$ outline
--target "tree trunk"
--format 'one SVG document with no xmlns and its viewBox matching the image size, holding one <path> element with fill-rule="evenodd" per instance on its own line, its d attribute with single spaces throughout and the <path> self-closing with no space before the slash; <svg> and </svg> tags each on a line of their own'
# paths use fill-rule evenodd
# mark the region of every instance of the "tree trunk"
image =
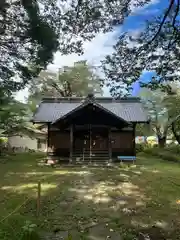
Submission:
<svg viewBox="0 0 180 240">
<path fill-rule="evenodd" d="M 180 135 L 178 135 L 175 129 L 175 122 L 173 122 L 171 126 L 172 130 L 173 133 L 175 138 L 178 143 L 179 145 L 180 143 Z"/>
<path fill-rule="evenodd" d="M 158 144 L 160 148 L 164 148 L 166 145 L 166 136 L 162 137 L 158 136 Z"/>
<path fill-rule="evenodd" d="M 144 143 L 147 144 L 148 144 L 147 137 L 146 135 L 144 138 Z"/>
</svg>

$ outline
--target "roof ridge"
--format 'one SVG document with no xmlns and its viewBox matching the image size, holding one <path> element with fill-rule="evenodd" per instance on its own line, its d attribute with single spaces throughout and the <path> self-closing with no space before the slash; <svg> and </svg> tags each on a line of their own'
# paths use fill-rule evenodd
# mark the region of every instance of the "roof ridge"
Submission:
<svg viewBox="0 0 180 240">
<path fill-rule="evenodd" d="M 44 99 L 43 97 L 41 102 L 49 102 L 47 103 L 53 102 L 51 103 L 56 102 L 54 103 L 63 102 L 79 102 L 87 99 L 87 97 L 59 97 L 57 98 L 53 97 L 45 97 Z M 94 101 L 96 102 L 100 101 L 104 102 L 106 101 L 110 103 L 113 102 L 118 102 L 116 103 L 124 101 L 127 102 L 139 102 L 140 100 L 140 98 L 138 97 L 125 97 L 117 99 L 116 99 L 112 97 L 94 97 Z"/>
<path fill-rule="evenodd" d="M 63 98 L 44 98 L 37 109 L 36 110 L 33 117 L 33 122 L 40 123 L 54 122 L 62 116 L 66 115 L 67 113 L 72 111 L 74 109 L 79 106 L 81 106 L 84 104 L 96 104 L 101 105 L 105 108 L 106 108 L 110 111 L 128 121 L 133 122 L 146 122 L 147 118 L 147 114 L 145 111 L 141 101 L 140 98 L 134 97 L 129 97 L 117 99 L 106 97 L 96 98 L 88 102 L 88 98 L 72 97 L 74 98 L 65 98 L 61 97 Z"/>
</svg>

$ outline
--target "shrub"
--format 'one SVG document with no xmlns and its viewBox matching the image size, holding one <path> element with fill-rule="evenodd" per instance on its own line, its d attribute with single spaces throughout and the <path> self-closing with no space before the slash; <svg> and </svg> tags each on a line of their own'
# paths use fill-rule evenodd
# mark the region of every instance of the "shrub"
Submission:
<svg viewBox="0 0 180 240">
<path fill-rule="evenodd" d="M 136 144 L 136 153 L 143 152 L 143 151 L 145 147 L 144 145 L 146 144 Z"/>
<path fill-rule="evenodd" d="M 168 146 L 167 145 L 166 150 L 167 150 L 175 154 L 180 154 L 180 146 L 178 145 L 173 145 L 175 144 Z"/>
<path fill-rule="evenodd" d="M 162 152 L 164 151 L 160 152 L 159 151 L 158 156 L 165 160 L 175 162 L 180 162 L 180 160 L 179 156 L 176 155 L 171 153 L 171 152 L 166 151 Z"/>
<path fill-rule="evenodd" d="M 144 153 L 150 154 L 154 156 L 157 156 L 160 150 L 159 148 L 155 147 L 150 147 L 152 148 L 148 148 L 144 149 Z"/>
<path fill-rule="evenodd" d="M 152 151 L 150 150 L 154 148 L 155 147 L 149 144 L 144 143 L 142 144 L 136 144 L 136 153 L 144 152 L 148 151 Z"/>
<path fill-rule="evenodd" d="M 21 236 L 21 240 L 40 240 L 39 234 L 37 232 L 37 225 L 30 222 L 31 221 L 26 221 L 24 226 L 22 227 Z"/>
<path fill-rule="evenodd" d="M 175 162 L 180 162 L 179 152 L 178 155 L 176 151 L 176 153 L 174 152 L 172 152 L 172 150 L 168 148 L 164 148 L 164 149 L 156 147 L 154 147 L 152 148 L 146 149 L 145 148 L 144 153 L 157 157 L 159 157 L 164 160 Z"/>
</svg>

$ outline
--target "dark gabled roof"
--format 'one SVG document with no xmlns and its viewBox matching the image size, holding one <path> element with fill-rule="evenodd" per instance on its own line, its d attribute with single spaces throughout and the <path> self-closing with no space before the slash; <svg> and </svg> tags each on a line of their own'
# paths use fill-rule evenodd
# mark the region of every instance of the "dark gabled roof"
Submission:
<svg viewBox="0 0 180 240">
<path fill-rule="evenodd" d="M 68 116 L 72 115 L 72 114 L 81 110 L 84 108 L 85 108 L 90 105 L 93 104 L 93 106 L 99 108 L 97 109 L 101 109 L 104 113 L 105 112 L 109 114 L 115 118 L 127 124 L 128 122 L 120 117 L 116 114 L 115 114 L 111 111 L 110 111 L 106 108 L 103 107 L 102 104 L 100 104 L 95 101 L 84 101 L 82 104 L 73 109 L 73 110 L 62 116 L 53 122 L 51 123 L 53 124 L 60 120 L 67 118 L 68 118 Z"/>
<path fill-rule="evenodd" d="M 89 101 L 93 101 L 106 110 L 119 118 L 123 119 L 124 121 L 131 122 L 146 122 L 148 121 L 148 117 L 139 98 L 129 97 L 131 98 L 123 98 L 116 100 L 112 98 L 99 97 L 92 100 L 92 99 Z M 52 123 L 66 115 L 75 109 L 81 106 L 89 98 L 77 98 L 71 97 L 73 98 L 44 98 L 38 108 L 33 118 L 33 122 L 39 123 L 50 122 Z"/>
</svg>

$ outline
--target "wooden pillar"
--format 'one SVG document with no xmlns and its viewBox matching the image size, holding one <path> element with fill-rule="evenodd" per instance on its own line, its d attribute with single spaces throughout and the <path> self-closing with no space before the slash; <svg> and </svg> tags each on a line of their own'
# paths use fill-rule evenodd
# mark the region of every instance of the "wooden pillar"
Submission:
<svg viewBox="0 0 180 240">
<path fill-rule="evenodd" d="M 47 156 L 50 150 L 50 124 L 48 121 L 47 126 Z"/>
<path fill-rule="evenodd" d="M 108 146 L 109 158 L 109 162 L 112 162 L 112 141 L 111 132 L 111 128 L 109 128 L 108 131 Z"/>
<path fill-rule="evenodd" d="M 89 128 L 89 150 L 90 164 L 92 160 L 92 128 L 90 123 Z"/>
<path fill-rule="evenodd" d="M 70 157 L 69 162 L 71 163 L 72 162 L 73 154 L 73 125 L 71 125 L 70 128 Z"/>
<path fill-rule="evenodd" d="M 136 123 L 133 123 L 133 134 L 132 132 L 133 136 L 133 151 L 135 157 L 136 155 L 136 144 L 135 140 L 136 136 Z"/>
</svg>

